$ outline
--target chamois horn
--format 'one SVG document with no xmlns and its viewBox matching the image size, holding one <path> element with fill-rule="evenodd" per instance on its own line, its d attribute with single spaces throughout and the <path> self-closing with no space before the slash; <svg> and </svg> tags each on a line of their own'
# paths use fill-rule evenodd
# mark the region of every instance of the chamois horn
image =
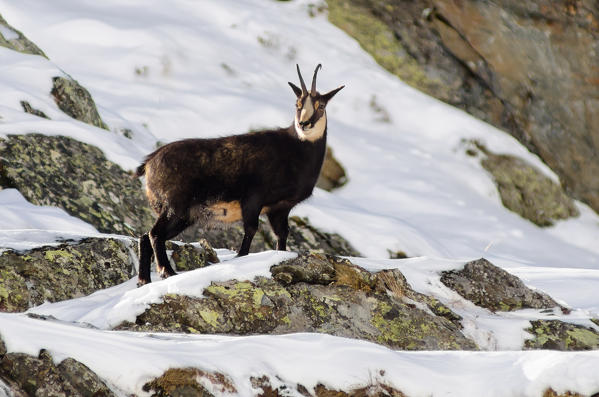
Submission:
<svg viewBox="0 0 599 397">
<path fill-rule="evenodd" d="M 314 95 L 315 95 L 316 91 L 316 82 L 317 74 L 320 68 L 322 68 L 322 64 L 318 64 L 314 72 L 311 89 L 311 94 Z"/>
<path fill-rule="evenodd" d="M 296 64 L 298 74 L 301 85 L 302 91 L 303 94 L 307 93 L 307 89 L 304 81 L 301 74 L 300 69 L 298 64 Z"/>
</svg>

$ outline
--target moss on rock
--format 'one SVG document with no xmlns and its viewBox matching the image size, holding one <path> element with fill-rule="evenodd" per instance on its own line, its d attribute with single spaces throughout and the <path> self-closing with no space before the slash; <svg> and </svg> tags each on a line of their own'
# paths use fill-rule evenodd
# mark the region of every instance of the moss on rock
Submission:
<svg viewBox="0 0 599 397">
<path fill-rule="evenodd" d="M 200 299 L 175 295 L 165 296 L 163 303 L 153 305 L 136 319 L 134 324 L 128 323 L 122 324 L 117 328 L 147 331 L 194 332 L 243 335 L 259 333 L 276 334 L 295 332 L 317 332 L 372 341 L 397 349 L 476 349 L 476 345 L 461 334 L 448 308 L 441 317 L 426 308 L 431 298 L 413 292 L 399 271 L 393 270 L 371 273 L 342 258 L 317 254 L 305 254 L 296 259 L 272 267 L 273 279 L 259 277 L 252 281 L 236 281 L 213 283 L 204 290 L 204 297 Z M 281 283 L 277 282 L 283 274 L 287 275 Z"/>
<path fill-rule="evenodd" d="M 69 76 L 58 76 L 53 78 L 53 87 L 50 93 L 54 98 L 57 105 L 62 111 L 71 117 L 78 120 L 103 129 L 108 130 L 108 126 L 102 121 L 95 104 L 90 93 L 74 79 Z"/>
<path fill-rule="evenodd" d="M 91 224 L 101 232 L 131 235 L 139 235 L 148 231 L 153 223 L 153 217 L 145 199 L 140 182 L 134 179 L 117 165 L 107 160 L 99 149 L 66 137 L 30 134 L 26 135 L 12 135 L 0 140 L 0 170 L 2 187 L 17 188 L 27 200 L 37 205 L 50 205 L 62 208 L 70 214 Z"/>
<path fill-rule="evenodd" d="M 37 357 L 21 353 L 9 353 L 4 355 L 0 361 L 0 378 L 6 381 L 12 393 L 16 396 L 26 395 L 31 396 L 80 396 L 111 397 L 115 395 L 99 377 L 83 364 L 71 358 L 65 359 L 56 366 L 49 352 L 42 350 Z"/>
<path fill-rule="evenodd" d="M 566 195 L 561 186 L 553 181 L 529 163 L 520 158 L 510 155 L 499 155 L 491 152 L 479 144 L 478 146 L 484 154 L 481 164 L 493 177 L 503 204 L 507 208 L 539 226 L 545 227 L 553 225 L 555 221 L 572 217 L 578 216 L 579 212 L 571 198 Z"/>
<path fill-rule="evenodd" d="M 9 34 L 5 36 L 0 30 L 0 46 L 6 47 L 13 50 L 26 54 L 39 55 L 47 58 L 43 51 L 32 42 L 25 37 L 20 31 L 9 25 L 5 19 L 0 14 L 0 25 L 5 28 L 4 32 Z"/>
<path fill-rule="evenodd" d="M 55 302 L 90 294 L 95 291 L 119 284 L 129 279 L 134 271 L 129 249 L 129 244 L 121 240 L 89 238 L 73 244 L 66 243 L 56 246 L 36 248 L 25 252 L 7 251 L 0 254 L 0 311 L 15 312 L 24 311 L 33 306 L 41 304 L 46 301 Z"/>
<path fill-rule="evenodd" d="M 531 327 L 526 330 L 534 337 L 525 342 L 525 348 L 530 349 L 572 350 L 593 350 L 599 348 L 599 332 L 589 328 L 556 320 L 536 320 L 531 322 Z"/>
<path fill-rule="evenodd" d="M 171 258 L 172 261 L 175 266 L 176 271 L 188 271 L 204 267 L 212 263 L 218 263 L 219 261 L 218 257 L 215 251 L 204 238 L 195 244 L 176 243 L 171 241 L 166 241 L 166 249 L 172 251 Z"/>
<path fill-rule="evenodd" d="M 325 254 L 344 256 L 362 256 L 347 240 L 337 234 L 322 232 L 310 224 L 308 219 L 295 216 L 290 216 L 289 221 L 289 234 L 287 242 L 288 250 L 299 252 L 317 252 Z M 195 241 L 202 238 L 206 239 L 213 247 L 238 250 L 244 235 L 243 228 L 238 222 L 224 229 L 203 230 L 191 228 L 180 236 L 186 241 Z M 250 252 L 259 252 L 276 248 L 276 237 L 269 224 L 264 219 L 260 218 L 259 229 L 252 242 Z"/>
<path fill-rule="evenodd" d="M 554 300 L 544 293 L 530 289 L 518 278 L 495 266 L 485 259 L 481 258 L 467 263 L 462 270 L 456 271 L 455 270 L 443 272 L 441 278 L 441 282 L 475 304 L 493 311 L 511 311 L 525 308 L 546 309 L 560 306 Z"/>
<path fill-rule="evenodd" d="M 356 40 L 364 50 L 373 56 L 377 63 L 390 72 L 401 78 L 404 82 L 429 94 L 439 95 L 441 91 L 447 90 L 440 81 L 428 76 L 424 68 L 412 57 L 392 29 L 378 17 L 372 13 L 369 5 L 359 1 L 339 0 L 327 0 L 329 21 L 344 31 Z M 401 5 L 388 2 L 387 7 L 401 7 Z"/>
</svg>

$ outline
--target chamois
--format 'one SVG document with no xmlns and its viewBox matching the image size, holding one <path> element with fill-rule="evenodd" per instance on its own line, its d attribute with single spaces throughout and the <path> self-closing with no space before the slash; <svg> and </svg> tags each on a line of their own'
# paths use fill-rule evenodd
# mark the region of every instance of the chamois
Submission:
<svg viewBox="0 0 599 397">
<path fill-rule="evenodd" d="M 163 279 L 176 274 L 169 263 L 165 248 L 165 241 L 174 237 L 191 225 L 198 223 L 203 227 L 243 220 L 244 236 L 237 256 L 248 255 L 251 242 L 258 228 L 260 214 L 266 214 L 277 238 L 277 250 L 285 250 L 288 233 L 288 215 L 293 207 L 311 195 L 321 169 L 326 149 L 327 122 L 325 107 L 333 96 L 345 86 L 339 87 L 325 94 L 320 94 L 316 89 L 316 79 L 320 64 L 315 69 L 310 92 L 306 87 L 298 65 L 296 65 L 301 87 L 288 83 L 297 97 L 294 123 L 289 127 L 210 139 L 185 139 L 168 144 L 149 154 L 137 169 L 136 177 L 146 177 L 146 192 L 150 205 L 159 216 L 149 232 L 139 238 L 139 272 L 138 285 L 150 283 L 150 264 L 154 254 L 157 264 L 157 269 Z"/>
</svg>

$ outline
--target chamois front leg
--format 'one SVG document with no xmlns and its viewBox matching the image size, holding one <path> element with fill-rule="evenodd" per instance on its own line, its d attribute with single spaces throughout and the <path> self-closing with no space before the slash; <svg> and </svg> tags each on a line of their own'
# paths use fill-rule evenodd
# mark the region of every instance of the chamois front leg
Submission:
<svg viewBox="0 0 599 397">
<path fill-rule="evenodd" d="M 153 250 L 148 233 L 146 233 L 140 237 L 139 244 L 139 262 L 138 281 L 137 285 L 141 286 L 151 282 L 150 275 L 150 268 L 153 254 Z"/>
<path fill-rule="evenodd" d="M 168 211 L 161 214 L 149 233 L 149 238 L 153 249 L 157 264 L 157 271 L 163 279 L 176 274 L 176 273 L 171 266 L 166 253 L 165 242 L 169 239 L 174 237 L 184 230 L 187 227 L 188 223 L 185 219 L 172 214 Z"/>
<path fill-rule="evenodd" d="M 254 200 L 248 200 L 241 203 L 244 232 L 244 237 L 237 256 L 239 257 L 248 255 L 253 238 L 258 229 L 259 223 L 259 217 L 262 207 L 255 198 Z"/>
<path fill-rule="evenodd" d="M 288 218 L 291 208 L 283 208 L 268 213 L 267 215 L 272 228 L 274 232 L 277 237 L 277 244 L 276 249 L 282 251 L 286 251 L 286 242 L 288 237 L 289 229 L 288 222 Z"/>
</svg>

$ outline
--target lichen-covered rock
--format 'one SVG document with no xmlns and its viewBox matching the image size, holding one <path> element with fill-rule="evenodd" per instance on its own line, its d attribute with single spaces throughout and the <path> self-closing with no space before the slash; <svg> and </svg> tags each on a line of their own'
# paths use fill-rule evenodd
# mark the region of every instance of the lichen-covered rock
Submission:
<svg viewBox="0 0 599 397">
<path fill-rule="evenodd" d="M 333 152 L 331 148 L 327 146 L 325 157 L 319 177 L 317 181 L 316 186 L 322 189 L 329 191 L 342 186 L 348 182 L 345 170 L 338 160 L 333 156 Z"/>
<path fill-rule="evenodd" d="M 308 219 L 295 216 L 290 216 L 289 221 L 289 234 L 287 242 L 287 250 L 299 252 L 319 252 L 332 255 L 347 256 L 353 256 L 357 257 L 361 255 L 350 243 L 338 234 L 322 232 L 310 224 Z M 180 235 L 186 241 L 196 241 L 201 238 L 206 239 L 214 248 L 227 248 L 233 250 L 237 250 L 241 244 L 244 234 L 242 224 L 235 223 L 224 229 L 200 230 L 192 227 Z M 252 242 L 250 252 L 259 252 L 276 248 L 276 237 L 269 224 L 266 220 L 260 217 L 259 229 Z"/>
<path fill-rule="evenodd" d="M 599 10 L 593 1 L 557 2 L 548 0 L 528 1 L 509 0 L 495 1 L 416 0 L 405 2 L 390 0 L 327 0 L 329 20 L 350 34 L 384 67 L 418 89 L 460 108 L 509 132 L 540 157 L 558 174 L 568 194 L 588 204 L 599 212 L 599 164 L 596 160 L 599 147 L 595 132 L 599 129 L 596 66 L 599 62 Z"/>
<path fill-rule="evenodd" d="M 5 381 L 10 388 L 11 393 L 17 396 L 23 395 L 34 396 L 56 396 L 109 397 L 115 395 L 97 375 L 84 365 L 71 358 L 62 361 L 58 366 L 54 365 L 51 355 L 43 349 L 37 358 L 23 353 L 9 353 L 3 356 L 0 362 L 0 379 Z"/>
<path fill-rule="evenodd" d="M 49 117 L 43 112 L 37 109 L 33 108 L 29 102 L 25 101 L 20 101 L 20 103 L 22 107 L 25 112 L 42 118 L 49 119 Z"/>
<path fill-rule="evenodd" d="M 136 319 L 135 323 L 120 324 L 119 329 L 151 331 L 232 334 L 241 335 L 261 333 L 276 334 L 295 332 L 317 332 L 372 341 L 397 349 L 476 349 L 476 345 L 461 334 L 459 328 L 448 314 L 452 312 L 434 299 L 415 293 L 411 289 L 399 271 L 393 270 L 371 273 L 344 259 L 316 254 L 310 254 L 271 268 L 276 279 L 284 278 L 282 283 L 267 278 L 259 277 L 251 281 L 232 281 L 213 283 L 205 289 L 203 298 L 172 295 L 165 296 L 163 303 L 153 305 Z M 436 307 L 441 316 L 436 315 L 431 307 Z M 325 275 L 317 276 L 318 269 L 322 269 Z M 309 269 L 305 273 L 300 270 L 302 265 Z"/>
<path fill-rule="evenodd" d="M 170 258 L 174 265 L 175 271 L 188 271 L 204 267 L 211 263 L 218 263 L 219 259 L 215 251 L 206 240 L 202 239 L 197 244 L 187 244 L 169 241 L 166 242 L 166 249 L 171 252 Z"/>
<path fill-rule="evenodd" d="M 148 231 L 155 222 L 143 193 L 141 183 L 117 165 L 107 160 L 101 151 L 95 147 L 67 137 L 29 134 L 27 135 L 11 135 L 4 139 L 0 139 L 0 182 L 3 187 L 17 188 L 27 200 L 37 205 L 50 205 L 62 208 L 68 213 L 89 223 L 102 232 L 137 236 Z"/>
<path fill-rule="evenodd" d="M 143 386 L 143 390 L 150 393 L 152 397 L 212 397 L 215 395 L 207 389 L 209 389 L 220 395 L 238 393 L 232 382 L 227 376 L 220 373 L 213 373 L 194 368 L 173 368 L 168 370 L 161 376 L 147 383 Z"/>
<path fill-rule="evenodd" d="M 8 250 L 0 254 L 0 311 L 13 312 L 24 311 L 33 306 L 41 304 L 46 301 L 54 302 L 87 295 L 93 292 L 119 284 L 129 279 L 134 271 L 130 242 L 126 242 L 122 240 L 89 238 L 74 244 L 65 243 L 58 246 L 47 246 L 23 252 Z"/>
<path fill-rule="evenodd" d="M 108 130 L 108 126 L 102 121 L 95 104 L 90 93 L 74 79 L 69 76 L 58 76 L 53 78 L 53 87 L 50 93 L 54 98 L 57 105 L 62 111 L 71 117 L 78 120 L 103 129 Z"/>
<path fill-rule="evenodd" d="M 564 322 L 557 320 L 535 320 L 531 322 L 531 327 L 526 330 L 534 337 L 525 341 L 524 347 L 528 349 L 574 350 L 594 350 L 599 348 L 599 333 L 593 329 L 582 326 Z"/>
<path fill-rule="evenodd" d="M 504 206 L 514 212 L 540 226 L 551 226 L 557 220 L 565 219 L 580 215 L 572 199 L 568 197 L 559 185 L 545 175 L 535 167 L 522 159 L 511 155 L 499 155 L 493 153 L 479 143 L 474 143 L 483 155 L 481 162 L 482 166 L 492 175 Z"/>
<path fill-rule="evenodd" d="M 42 56 L 47 58 L 43 51 L 37 47 L 34 43 L 27 39 L 20 31 L 9 25 L 5 19 L 0 14 L 0 26 L 5 28 L 0 30 L 0 46 L 6 47 L 19 52 L 29 54 Z"/>
<path fill-rule="evenodd" d="M 481 258 L 467 263 L 462 270 L 447 271 L 442 273 L 441 280 L 446 286 L 454 290 L 463 297 L 478 305 L 493 311 L 512 311 L 526 308 L 545 309 L 559 306 L 554 300 L 544 293 L 530 289 L 517 277 L 510 274 L 504 270 L 495 266 L 485 259 Z"/>
<path fill-rule="evenodd" d="M 195 368 L 174 368 L 168 370 L 161 376 L 145 384 L 144 391 L 149 392 L 152 397 L 164 397 L 168 396 L 185 397 L 209 397 L 216 395 L 237 393 L 237 391 L 229 378 L 221 373 L 211 373 Z M 331 389 L 320 382 L 311 392 L 300 383 L 282 383 L 283 379 L 277 379 L 276 383 L 280 385 L 277 388 L 273 387 L 269 376 L 262 376 L 252 376 L 249 380 L 253 389 L 252 395 L 259 397 L 282 397 L 296 394 L 308 397 L 364 397 L 368 396 L 405 397 L 400 391 L 388 385 L 378 382 L 361 387 L 353 387 L 347 391 Z"/>
</svg>

